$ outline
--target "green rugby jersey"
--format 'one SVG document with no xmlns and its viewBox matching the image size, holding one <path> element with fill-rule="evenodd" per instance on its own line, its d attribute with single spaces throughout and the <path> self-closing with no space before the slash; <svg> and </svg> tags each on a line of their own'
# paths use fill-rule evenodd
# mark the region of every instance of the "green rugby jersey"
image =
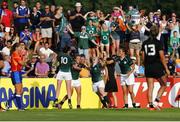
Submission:
<svg viewBox="0 0 180 122">
<path fill-rule="evenodd" d="M 97 64 L 94 66 L 92 66 L 90 71 L 92 79 L 92 82 L 95 83 L 102 80 L 102 76 L 101 72 L 102 68 L 101 64 L 97 63 L 99 64 Z"/>
<path fill-rule="evenodd" d="M 103 29 L 100 33 L 101 43 L 104 44 L 109 44 L 110 40 L 110 31 L 109 30 L 107 31 L 103 31 Z"/>
<path fill-rule="evenodd" d="M 90 35 L 91 39 L 92 40 L 96 40 L 96 37 L 91 35 L 96 34 L 97 34 L 96 27 L 94 26 L 87 26 L 86 29 L 87 33 Z"/>
<path fill-rule="evenodd" d="M 72 79 L 75 80 L 79 79 L 80 73 L 81 70 L 74 69 L 73 67 L 71 69 Z M 75 64 L 78 65 L 76 62 L 75 61 L 73 65 Z M 79 67 L 80 66 L 78 66 L 78 67 Z"/>
<path fill-rule="evenodd" d="M 88 33 L 87 32 L 85 33 L 79 32 L 75 32 L 74 36 L 75 34 L 75 37 L 79 38 L 78 39 L 78 48 L 83 49 L 88 49 L 89 47 L 89 43 L 90 37 Z"/>
<path fill-rule="evenodd" d="M 130 70 L 131 72 L 131 66 L 133 63 L 129 56 L 125 56 L 124 59 L 121 60 L 119 57 L 118 62 L 118 63 L 120 67 L 121 70 L 121 74 L 127 74 Z"/>
<path fill-rule="evenodd" d="M 63 72 L 70 72 L 71 71 L 72 63 L 72 58 L 67 54 L 61 53 L 58 58 L 59 63 L 60 65 L 59 66 L 59 70 Z"/>
</svg>

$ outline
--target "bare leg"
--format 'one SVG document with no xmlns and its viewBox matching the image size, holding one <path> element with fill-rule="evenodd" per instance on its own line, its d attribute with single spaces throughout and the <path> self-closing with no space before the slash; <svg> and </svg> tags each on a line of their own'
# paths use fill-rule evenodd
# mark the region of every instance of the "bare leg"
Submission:
<svg viewBox="0 0 180 122">
<path fill-rule="evenodd" d="M 107 57 L 109 57 L 109 46 L 106 46 L 106 49 Z"/>
<path fill-rule="evenodd" d="M 128 91 L 126 85 L 122 86 L 123 93 L 124 103 L 124 104 L 128 104 Z"/>
<path fill-rule="evenodd" d="M 157 79 L 159 82 L 161 86 L 157 94 L 157 97 L 156 98 L 160 99 L 162 96 L 166 88 L 166 83 L 167 77 L 165 76 L 160 77 L 162 78 Z"/>
<path fill-rule="evenodd" d="M 116 55 L 115 54 L 116 49 L 115 40 L 112 41 L 112 46 L 111 51 L 112 55 Z"/>
<path fill-rule="evenodd" d="M 58 80 L 57 83 L 56 94 L 56 98 L 57 100 L 60 94 L 60 90 L 62 82 L 62 80 Z"/>
<path fill-rule="evenodd" d="M 66 80 L 66 87 L 68 98 L 69 99 L 71 99 L 71 80 Z"/>
<path fill-rule="evenodd" d="M 134 55 L 134 49 L 130 49 L 130 57 L 133 57 Z"/>
<path fill-rule="evenodd" d="M 39 41 L 37 41 L 35 45 L 34 52 L 35 54 L 37 52 L 37 48 L 39 45 Z"/>
<path fill-rule="evenodd" d="M 80 107 L 81 101 L 81 86 L 75 88 L 77 95 L 77 105 L 79 105 Z"/>
<path fill-rule="evenodd" d="M 49 47 L 53 46 L 52 45 L 52 39 L 50 38 L 48 38 Z"/>
<path fill-rule="evenodd" d="M 113 100 L 114 98 L 114 104 L 116 108 L 117 106 L 117 97 L 115 93 L 116 92 L 112 92 Z"/>
<path fill-rule="evenodd" d="M 135 103 L 135 96 L 133 90 L 133 85 L 129 85 L 128 87 L 128 91 L 129 91 L 131 97 L 132 103 Z"/>
<path fill-rule="evenodd" d="M 152 99 L 153 95 L 154 83 L 154 79 L 152 78 L 145 78 L 147 79 L 148 91 L 148 102 L 151 103 L 153 102 L 153 97 Z"/>
<path fill-rule="evenodd" d="M 120 40 L 116 40 L 115 43 L 116 41 L 116 53 L 118 56 L 120 44 Z"/>
<path fill-rule="evenodd" d="M 140 51 L 138 50 L 136 50 L 136 55 L 138 66 L 140 66 Z"/>
</svg>

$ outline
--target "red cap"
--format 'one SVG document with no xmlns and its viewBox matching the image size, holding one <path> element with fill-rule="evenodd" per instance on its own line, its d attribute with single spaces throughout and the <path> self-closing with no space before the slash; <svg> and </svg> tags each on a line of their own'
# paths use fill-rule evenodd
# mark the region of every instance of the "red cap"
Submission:
<svg viewBox="0 0 180 122">
<path fill-rule="evenodd" d="M 6 2 L 2 2 L 2 6 L 8 6 L 8 3 Z"/>
</svg>

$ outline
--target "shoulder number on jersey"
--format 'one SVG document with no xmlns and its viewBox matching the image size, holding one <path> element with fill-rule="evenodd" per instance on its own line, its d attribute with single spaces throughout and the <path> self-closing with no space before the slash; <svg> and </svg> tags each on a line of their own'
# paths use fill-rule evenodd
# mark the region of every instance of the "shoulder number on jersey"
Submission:
<svg viewBox="0 0 180 122">
<path fill-rule="evenodd" d="M 156 51 L 155 46 L 154 44 L 148 44 L 150 45 L 145 45 L 145 52 L 148 56 L 152 56 L 156 55 Z"/>
</svg>

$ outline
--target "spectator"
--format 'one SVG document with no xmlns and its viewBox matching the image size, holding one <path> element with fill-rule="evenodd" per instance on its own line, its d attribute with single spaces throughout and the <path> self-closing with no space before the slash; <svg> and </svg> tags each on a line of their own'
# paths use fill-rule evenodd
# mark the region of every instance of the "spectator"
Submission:
<svg viewBox="0 0 180 122">
<path fill-rule="evenodd" d="M 18 6 L 18 2 L 14 2 L 13 5 L 13 10 L 12 8 L 13 15 L 13 19 L 15 30 L 17 33 L 18 31 L 18 25 L 19 27 L 18 23 L 18 19 L 16 17 L 16 11 L 19 5 Z"/>
<path fill-rule="evenodd" d="M 111 50 L 112 54 L 113 55 L 118 55 L 119 51 L 120 43 L 120 38 L 116 31 L 117 26 L 116 23 L 111 23 L 111 35 L 110 36 L 112 40 L 112 48 L 111 46 L 112 52 Z"/>
<path fill-rule="evenodd" d="M 105 23 L 103 23 L 102 26 L 101 31 L 99 33 L 101 40 L 100 44 L 101 46 L 101 54 L 104 50 L 105 47 L 106 49 L 106 53 L 108 58 L 109 57 L 109 53 L 110 39 L 110 31 Z"/>
<path fill-rule="evenodd" d="M 1 71 L 2 76 L 5 77 L 10 77 L 10 71 L 11 67 L 10 62 L 10 56 L 4 55 L 4 67 Z"/>
<path fill-rule="evenodd" d="M 68 25 L 67 28 L 66 26 L 61 34 L 60 39 L 61 37 L 60 46 L 60 47 L 61 52 L 63 48 L 67 46 L 70 47 L 72 46 L 72 42 L 70 33 L 69 32 L 70 29 L 68 29 L 69 27 Z"/>
<path fill-rule="evenodd" d="M 146 21 L 146 26 L 149 30 L 152 26 L 153 24 L 153 19 L 154 13 L 152 12 L 150 12 L 148 18 L 147 23 Z M 146 37 L 147 36 L 151 35 L 150 34 L 150 33 L 147 29 L 145 32 Z"/>
<path fill-rule="evenodd" d="M 50 47 L 52 46 L 52 30 L 53 24 L 54 18 L 53 20 L 54 17 L 52 13 L 51 14 L 49 5 L 46 5 L 45 8 L 45 12 L 43 12 L 40 19 L 41 21 L 41 28 L 42 38 L 44 43 L 47 42 L 48 42 Z"/>
<path fill-rule="evenodd" d="M 33 7 L 33 11 L 30 15 L 30 19 L 29 22 L 32 30 L 34 30 L 38 27 L 40 26 L 40 20 L 41 14 L 37 9 L 36 7 Z"/>
<path fill-rule="evenodd" d="M 40 30 L 40 28 L 36 28 L 34 33 L 33 34 L 33 40 L 35 44 L 34 51 L 34 53 L 38 52 L 38 47 L 39 49 L 40 42 L 42 42 L 42 36 Z"/>
<path fill-rule="evenodd" d="M 14 43 L 19 43 L 20 41 L 20 39 L 17 32 L 16 32 L 14 27 L 11 27 L 9 40 L 12 40 L 12 45 L 16 44 Z"/>
<path fill-rule="evenodd" d="M 176 74 L 179 78 L 180 74 L 180 59 L 176 59 L 176 61 L 174 62 L 176 62 L 175 66 L 176 70 L 175 69 L 176 73 Z"/>
<path fill-rule="evenodd" d="M 35 7 L 36 7 L 38 12 L 41 14 L 42 14 L 43 10 L 41 7 L 41 5 L 40 1 L 37 1 Z"/>
<path fill-rule="evenodd" d="M 120 8 L 118 7 L 114 7 L 113 9 L 113 13 L 111 13 L 111 16 L 114 17 L 114 16 L 118 18 L 118 17 L 122 15 L 120 11 Z"/>
<path fill-rule="evenodd" d="M 0 22 L 5 28 L 5 39 L 8 40 L 10 29 L 11 26 L 13 21 L 13 15 L 12 11 L 8 9 L 8 3 L 7 2 L 3 2 L 2 5 L 1 19 Z"/>
<path fill-rule="evenodd" d="M 35 70 L 36 65 L 37 63 L 38 55 L 33 55 L 31 60 L 29 61 L 25 67 L 25 72 L 26 72 L 24 76 L 27 77 L 36 77 Z"/>
<path fill-rule="evenodd" d="M 48 42 L 46 42 L 44 46 L 45 47 L 40 48 L 40 55 L 43 55 L 41 54 L 45 55 L 46 62 L 52 62 L 52 60 L 55 60 L 57 56 L 57 54 L 48 47 L 50 47 Z"/>
<path fill-rule="evenodd" d="M 172 76 L 175 76 L 175 62 L 173 58 L 173 55 L 171 56 L 167 54 L 165 56 L 166 63 L 170 72 L 171 77 Z"/>
<path fill-rule="evenodd" d="M 130 57 L 134 57 L 134 51 L 136 53 L 136 57 L 138 65 L 139 67 L 140 65 L 140 53 L 142 42 L 140 40 L 140 33 L 138 29 L 138 25 L 136 25 L 134 24 L 131 29 L 130 36 L 130 41 L 129 45 L 130 51 Z"/>
<path fill-rule="evenodd" d="M 50 7 L 50 11 L 51 11 L 54 16 L 56 11 L 56 6 L 55 5 L 51 5 Z"/>
<path fill-rule="evenodd" d="M 173 15 L 172 17 L 172 21 L 170 21 L 170 27 L 171 33 L 170 37 L 172 37 L 175 30 L 176 32 L 177 30 L 177 37 L 180 37 L 179 27 L 179 23 L 176 18 L 176 15 Z"/>
<path fill-rule="evenodd" d="M 167 54 L 168 50 L 168 42 L 169 38 L 168 29 L 167 27 L 168 23 L 166 19 L 166 15 L 163 15 L 162 18 L 161 22 L 160 20 L 160 25 L 162 28 L 163 29 L 161 37 L 161 41 L 164 45 L 165 51 Z"/>
<path fill-rule="evenodd" d="M 26 47 L 28 47 L 29 48 L 32 42 L 33 38 L 32 39 L 32 34 L 29 30 L 28 26 L 25 26 L 24 30 L 20 33 L 20 42 L 21 42 L 25 43 Z"/>
<path fill-rule="evenodd" d="M 82 9 L 82 7 L 81 3 L 77 2 L 75 5 L 76 9 L 73 11 L 72 12 L 70 18 L 70 22 L 72 26 L 73 31 L 76 32 L 80 32 L 81 31 L 81 27 L 85 24 L 84 16 L 83 18 L 84 13 Z"/>
<path fill-rule="evenodd" d="M 58 31 L 63 31 L 59 28 L 61 28 L 64 23 L 63 20 L 64 22 L 63 7 L 61 6 L 59 7 L 57 7 L 54 17 L 55 21 L 54 22 L 54 27 L 55 25 L 54 30 L 55 34 L 54 35 L 54 40 L 53 45 L 54 43 L 55 48 L 57 48 L 57 45 L 60 41 L 60 34 L 61 36 L 63 35 L 59 33 L 62 33 Z M 60 26 L 61 24 L 61 27 Z"/>
<path fill-rule="evenodd" d="M 97 31 L 96 26 L 93 25 L 93 20 L 90 19 L 88 22 L 88 26 L 86 26 L 87 30 L 86 29 L 87 32 L 90 36 L 89 46 L 90 50 L 90 55 L 91 57 L 95 57 L 99 55 L 99 50 L 98 49 L 99 45 L 96 43 Z"/>
<path fill-rule="evenodd" d="M 44 55 L 40 55 L 40 62 L 37 63 L 35 69 L 35 73 L 37 77 L 46 78 L 48 77 L 48 73 L 50 69 L 48 64 L 46 62 L 46 56 Z"/>
<path fill-rule="evenodd" d="M 28 56 L 28 51 L 29 51 L 26 46 L 24 42 L 20 42 L 20 49 L 21 47 L 20 54 L 21 58 L 26 59 Z"/>
<path fill-rule="evenodd" d="M 77 39 L 78 47 L 78 51 L 80 55 L 83 54 L 85 55 L 87 60 L 89 61 L 89 45 L 90 35 L 86 32 L 86 28 L 87 27 L 83 26 L 82 25 L 81 32 L 70 32 L 75 35 L 76 38 L 77 36 L 78 40 Z"/>
<path fill-rule="evenodd" d="M 131 57 L 132 62 L 133 61 L 135 69 L 134 68 L 134 73 L 135 77 L 144 77 L 144 72 L 145 70 L 143 66 L 142 65 L 138 66 L 137 64 L 136 57 Z"/>
<path fill-rule="evenodd" d="M 8 40 L 5 47 L 2 49 L 2 53 L 5 55 L 10 56 L 10 52 L 12 44 L 12 41 Z"/>
<path fill-rule="evenodd" d="M 21 5 L 17 7 L 16 12 L 16 17 L 18 20 L 18 32 L 20 35 L 21 30 L 22 32 L 25 27 L 26 26 L 30 25 L 28 23 L 28 19 L 30 16 L 30 11 L 28 7 L 26 5 L 26 1 L 24 0 L 22 0 L 20 1 Z"/>
<path fill-rule="evenodd" d="M 177 59 L 179 58 L 179 54 L 180 44 L 180 39 L 177 35 L 177 31 L 174 31 L 173 33 L 173 37 L 170 38 L 170 45 L 171 47 L 170 48 L 174 53 L 175 54 Z"/>
</svg>

